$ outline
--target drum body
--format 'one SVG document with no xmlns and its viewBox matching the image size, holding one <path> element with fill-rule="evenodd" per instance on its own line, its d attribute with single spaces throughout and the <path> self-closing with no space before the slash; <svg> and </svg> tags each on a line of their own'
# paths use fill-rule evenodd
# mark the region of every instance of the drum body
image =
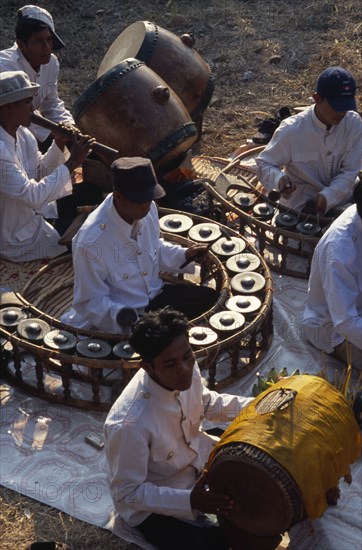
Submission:
<svg viewBox="0 0 362 550">
<path fill-rule="evenodd" d="M 212 96 L 214 85 L 209 66 L 194 49 L 192 39 L 189 35 L 184 35 L 180 38 L 171 32 L 148 21 L 139 21 L 132 24 L 123 31 L 114 42 L 106 53 L 100 65 L 97 76 L 99 77 L 123 60 L 130 57 L 136 58 L 142 61 L 170 85 L 181 100 L 194 120 L 205 110 Z"/>
<path fill-rule="evenodd" d="M 236 505 L 227 522 L 248 533 L 261 536 L 276 536 L 307 517 L 314 519 L 322 515 L 327 508 L 326 491 L 338 485 L 339 478 L 347 474 L 350 466 L 359 456 L 359 431 L 351 409 L 340 392 L 323 379 L 309 374 L 285 378 L 261 394 L 243 410 L 226 431 L 209 458 L 209 489 L 228 495 L 235 500 Z"/>
<path fill-rule="evenodd" d="M 197 130 L 186 109 L 178 97 L 159 76 L 143 63 L 135 59 L 128 59 L 115 66 L 95 81 L 77 100 L 73 109 L 75 120 L 82 132 L 90 134 L 99 141 L 119 151 L 121 156 L 138 156 L 150 158 L 156 169 L 166 166 L 170 161 L 180 156 L 188 150 L 197 138 Z M 110 160 L 104 159 L 108 164 Z"/>
</svg>

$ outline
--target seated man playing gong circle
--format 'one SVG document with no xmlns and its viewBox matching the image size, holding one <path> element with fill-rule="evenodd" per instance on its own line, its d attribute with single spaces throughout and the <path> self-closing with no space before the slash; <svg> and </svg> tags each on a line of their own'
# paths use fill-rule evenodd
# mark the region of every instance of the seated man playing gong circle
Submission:
<svg viewBox="0 0 362 550">
<path fill-rule="evenodd" d="M 320 74 L 313 97 L 315 103 L 298 114 L 287 118 L 280 124 L 266 148 L 257 157 L 257 175 L 260 181 L 268 191 L 278 189 L 282 194 L 281 203 L 291 208 L 321 215 L 338 215 L 352 198 L 352 191 L 361 168 L 362 146 L 362 120 L 358 113 L 355 99 L 356 81 L 348 71 L 340 67 L 330 67 Z"/>
<path fill-rule="evenodd" d="M 193 273 L 195 268 L 192 260 L 206 261 L 207 245 L 194 245 L 186 249 L 179 245 L 167 242 L 161 239 L 157 207 L 154 200 L 164 196 L 164 189 L 158 184 L 151 160 L 139 157 L 116 159 L 112 165 L 113 193 L 109 194 L 97 209 L 90 214 L 86 221 L 73 239 L 74 288 L 72 309 L 62 316 L 62 321 L 76 327 L 113 333 L 128 332 L 131 323 L 148 310 L 171 305 L 184 313 L 191 319 L 197 317 L 211 308 L 217 300 L 217 294 L 215 290 L 206 286 L 165 284 L 159 275 L 160 271 L 172 273 Z"/>
</svg>

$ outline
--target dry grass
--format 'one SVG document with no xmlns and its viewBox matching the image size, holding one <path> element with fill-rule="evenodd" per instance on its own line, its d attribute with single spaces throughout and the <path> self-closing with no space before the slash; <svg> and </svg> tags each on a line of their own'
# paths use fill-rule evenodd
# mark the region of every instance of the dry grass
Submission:
<svg viewBox="0 0 362 550">
<path fill-rule="evenodd" d="M 0 546 L 1 550 L 24 550 L 32 541 L 58 541 L 67 542 L 75 550 L 132 550 L 140 547 L 123 541 L 108 531 L 78 520 L 53 508 L 46 506 L 7 489 L 1 488 L 0 501 L 0 527 L 1 539 Z"/>
<path fill-rule="evenodd" d="M 216 82 L 214 96 L 204 118 L 204 132 L 201 142 L 195 146 L 194 152 L 219 156 L 226 156 L 255 131 L 257 113 L 273 114 L 274 110 L 284 105 L 291 107 L 308 104 L 318 74 L 329 65 L 341 65 L 349 69 L 359 80 L 358 99 L 362 109 L 362 76 L 361 71 L 362 29 L 360 0 L 155 0 L 151 1 L 127 0 L 88 0 L 70 1 L 45 0 L 38 3 L 51 12 L 55 20 L 57 31 L 68 46 L 60 55 L 61 71 L 59 84 L 62 97 L 69 108 L 95 79 L 99 65 L 107 49 L 125 27 L 137 20 L 151 20 L 177 34 L 192 32 L 196 39 L 196 48 L 212 67 Z M 1 547 L 5 550 L 23 549 L 31 540 L 65 539 L 78 550 L 134 548 L 102 530 L 79 521 L 8 490 L 3 490 L 0 502 L 0 529 L 2 533 Z M 1 23 L 0 48 L 10 47 L 14 37 L 14 13 L 23 4 L 12 0 L 3 0 L 0 7 Z M 270 63 L 271 57 L 280 55 L 279 63 Z"/>
</svg>

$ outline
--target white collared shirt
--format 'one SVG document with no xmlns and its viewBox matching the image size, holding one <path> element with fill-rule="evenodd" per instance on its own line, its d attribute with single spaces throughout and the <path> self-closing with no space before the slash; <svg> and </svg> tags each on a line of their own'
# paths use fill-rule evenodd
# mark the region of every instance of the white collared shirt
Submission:
<svg viewBox="0 0 362 550">
<path fill-rule="evenodd" d="M 0 210 L 1 214 L 0 249 L 0 255 L 6 259 L 17 262 L 26 261 L 42 258 L 54 257 L 66 251 L 65 247 L 58 245 L 59 234 L 38 212 L 51 201 L 72 193 L 70 172 L 64 164 L 64 155 L 54 142 L 50 148 L 44 156 L 40 155 L 35 137 L 28 129 L 21 127 L 17 131 L 16 140 L 0 126 Z"/>
<path fill-rule="evenodd" d="M 340 216 L 333 223 L 319 242 L 315 250 L 313 257 L 309 282 L 307 302 L 302 320 L 304 333 L 308 340 L 316 347 L 329 353 L 346 339 L 356 347 L 362 350 L 362 220 L 357 211 L 356 206 L 352 205 Z"/>
<path fill-rule="evenodd" d="M 104 332 L 119 333 L 120 329 L 116 319 L 118 311 L 126 306 L 142 312 L 152 299 L 160 292 L 163 282 L 159 275 L 159 271 L 193 273 L 195 264 L 190 264 L 183 270 L 178 269 L 185 259 L 185 248 L 160 239 L 160 232 L 157 208 L 154 202 L 147 216 L 140 221 L 139 231 L 136 241 L 131 235 L 133 227 L 120 217 L 113 204 L 113 194 L 109 194 L 100 206 L 91 214 L 73 239 L 74 288 L 72 309 L 61 317 L 62 321 L 78 328 L 94 328 Z"/>
<path fill-rule="evenodd" d="M 199 369 L 195 363 L 191 389 L 182 392 L 166 390 L 153 381 L 143 369 L 139 370 L 114 404 L 107 417 L 104 428 L 107 455 L 110 468 L 110 485 L 116 510 L 123 520 L 131 526 L 137 526 L 152 513 L 164 514 L 187 520 L 195 520 L 195 515 L 190 504 L 190 495 L 198 476 L 202 473 L 204 466 L 217 439 L 200 430 L 200 424 L 203 418 L 215 422 L 231 422 L 252 399 L 243 397 L 217 393 L 209 390 L 203 386 Z"/>
<path fill-rule="evenodd" d="M 352 190 L 359 172 L 362 166 L 362 121 L 357 112 L 348 111 L 342 121 L 328 130 L 315 114 L 313 105 L 295 116 L 289 117 L 282 122 L 273 135 L 272 139 L 256 160 L 257 164 L 257 175 L 260 181 L 267 190 L 278 189 L 278 183 L 282 176 L 287 175 L 297 187 L 289 200 L 281 199 L 281 203 L 291 208 L 301 209 L 308 199 L 315 198 L 318 193 L 324 196 L 327 202 L 326 211 L 337 205 L 342 205 L 351 200 Z"/>
<path fill-rule="evenodd" d="M 59 62 L 55 55 L 51 54 L 49 63 L 40 66 L 39 72 L 35 71 L 25 58 L 16 43 L 11 48 L 0 51 L 0 72 L 22 70 L 27 74 L 31 81 L 40 85 L 40 87 L 33 99 L 33 103 L 34 107 L 40 114 L 54 122 L 70 122 L 74 123 L 74 119 L 69 111 L 65 109 L 64 102 L 59 99 L 58 94 L 57 84 L 59 69 Z M 37 139 L 41 142 L 45 140 L 51 132 L 32 123 L 30 129 Z"/>
</svg>

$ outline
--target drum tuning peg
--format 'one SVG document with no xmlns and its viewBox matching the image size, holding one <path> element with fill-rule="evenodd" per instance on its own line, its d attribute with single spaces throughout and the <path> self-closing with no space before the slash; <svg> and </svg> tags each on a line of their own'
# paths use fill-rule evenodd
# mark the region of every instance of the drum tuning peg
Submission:
<svg viewBox="0 0 362 550">
<path fill-rule="evenodd" d="M 159 85 L 154 88 L 151 92 L 151 96 L 154 101 L 162 105 L 164 104 L 169 100 L 170 96 L 170 92 L 168 87 L 165 87 L 161 85 Z"/>
<path fill-rule="evenodd" d="M 187 46 L 191 48 L 193 48 L 195 44 L 195 40 L 193 35 L 188 34 L 184 34 L 180 36 L 180 40 Z"/>
</svg>

